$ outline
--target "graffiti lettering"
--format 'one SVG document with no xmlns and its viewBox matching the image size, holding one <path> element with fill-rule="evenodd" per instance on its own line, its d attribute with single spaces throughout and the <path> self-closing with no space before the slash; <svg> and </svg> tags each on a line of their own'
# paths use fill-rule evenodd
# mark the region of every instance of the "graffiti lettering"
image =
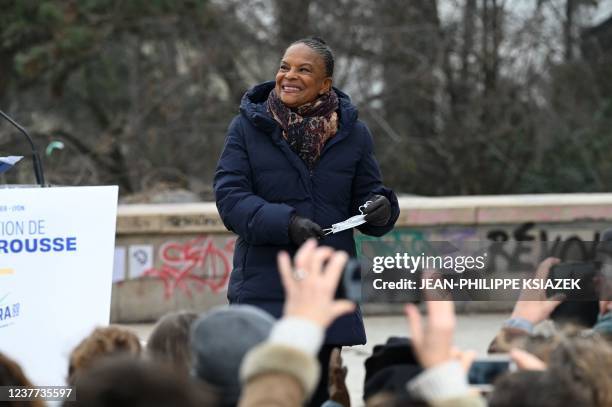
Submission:
<svg viewBox="0 0 612 407">
<path fill-rule="evenodd" d="M 217 247 L 210 236 L 204 236 L 185 242 L 178 242 L 172 241 L 164 243 L 159 249 L 159 255 L 161 262 L 161 267 L 146 270 L 142 275 L 161 279 L 164 285 L 165 298 L 170 299 L 178 289 L 191 298 L 193 289 L 202 292 L 207 286 L 214 294 L 226 288 L 231 270 L 231 260 L 236 238 L 229 238 L 222 248 Z"/>
<path fill-rule="evenodd" d="M 490 254 L 491 264 L 495 269 L 503 264 L 503 268 L 512 271 L 528 270 L 533 261 L 533 256 L 537 255 L 540 259 L 551 256 L 559 258 L 563 261 L 582 261 L 594 259 L 596 244 L 600 238 L 600 233 L 594 230 L 591 241 L 575 234 L 568 234 L 564 236 L 557 235 L 551 241 L 548 231 L 544 230 L 535 231 L 536 225 L 533 221 L 516 226 L 509 234 L 506 230 L 497 229 L 487 232 L 487 240 L 499 243 L 491 246 Z M 537 244 L 526 242 L 538 242 Z"/>
</svg>

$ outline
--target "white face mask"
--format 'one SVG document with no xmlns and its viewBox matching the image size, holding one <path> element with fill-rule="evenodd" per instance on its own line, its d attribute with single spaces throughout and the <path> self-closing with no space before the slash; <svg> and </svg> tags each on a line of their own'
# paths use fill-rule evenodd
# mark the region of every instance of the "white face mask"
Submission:
<svg viewBox="0 0 612 407">
<path fill-rule="evenodd" d="M 366 223 L 365 216 L 362 211 L 373 201 L 368 201 L 359 207 L 360 215 L 356 215 L 345 220 L 341 222 L 333 224 L 330 228 L 323 229 L 324 235 L 334 234 L 341 232 L 345 230 L 351 229 Z"/>
</svg>

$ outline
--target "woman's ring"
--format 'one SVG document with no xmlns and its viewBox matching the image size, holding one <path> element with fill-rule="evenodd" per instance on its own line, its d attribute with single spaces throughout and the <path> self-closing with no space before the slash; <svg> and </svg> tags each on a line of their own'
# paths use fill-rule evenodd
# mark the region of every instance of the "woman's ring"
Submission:
<svg viewBox="0 0 612 407">
<path fill-rule="evenodd" d="M 307 271 L 306 273 L 303 269 L 299 269 L 299 268 L 295 270 L 293 274 L 294 279 L 298 281 L 303 280 L 307 275 Z"/>
</svg>

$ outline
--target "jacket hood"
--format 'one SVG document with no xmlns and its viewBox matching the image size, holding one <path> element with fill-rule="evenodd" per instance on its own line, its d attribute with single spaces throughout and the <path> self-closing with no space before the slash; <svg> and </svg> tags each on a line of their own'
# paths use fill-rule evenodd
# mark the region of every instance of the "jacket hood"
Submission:
<svg viewBox="0 0 612 407">
<path fill-rule="evenodd" d="M 240 108 L 240 112 L 256 127 L 264 131 L 269 132 L 275 129 L 277 125 L 276 121 L 271 117 L 267 111 L 265 103 L 270 92 L 275 88 L 275 81 L 268 81 L 255 86 L 246 92 L 241 101 Z M 331 87 L 335 91 L 339 100 L 339 106 L 340 128 L 350 128 L 358 118 L 358 112 L 355 106 L 351 102 L 349 96 L 335 87 Z"/>
</svg>

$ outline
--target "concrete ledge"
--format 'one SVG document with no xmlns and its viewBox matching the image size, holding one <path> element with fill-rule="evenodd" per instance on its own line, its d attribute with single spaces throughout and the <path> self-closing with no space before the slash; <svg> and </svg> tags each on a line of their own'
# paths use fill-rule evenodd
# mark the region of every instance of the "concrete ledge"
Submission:
<svg viewBox="0 0 612 407">
<path fill-rule="evenodd" d="M 399 199 L 400 206 L 402 213 L 398 226 L 419 226 L 452 224 L 461 225 L 505 224 L 509 223 L 532 222 L 552 223 L 585 220 L 612 220 L 612 194 L 543 194 L 539 195 L 472 196 L 448 197 L 403 197 Z"/>
<path fill-rule="evenodd" d="M 177 233 L 204 232 L 226 232 L 226 229 L 218 214 L 215 203 L 208 203 L 170 204 L 150 204 L 128 205 L 119 205 L 117 220 L 117 234 L 164 233 L 172 234 Z"/>
<path fill-rule="evenodd" d="M 403 197 L 399 199 L 401 213 L 396 227 L 456 225 L 508 224 L 526 222 L 556 223 L 578 221 L 612 221 L 612 194 L 546 194 L 540 195 L 489 196 L 450 197 Z M 165 233 L 170 234 L 195 233 L 201 232 L 212 233 L 228 233 L 218 214 L 216 205 L 210 201 L 205 203 L 120 205 L 118 209 L 117 234 Z"/>
</svg>

